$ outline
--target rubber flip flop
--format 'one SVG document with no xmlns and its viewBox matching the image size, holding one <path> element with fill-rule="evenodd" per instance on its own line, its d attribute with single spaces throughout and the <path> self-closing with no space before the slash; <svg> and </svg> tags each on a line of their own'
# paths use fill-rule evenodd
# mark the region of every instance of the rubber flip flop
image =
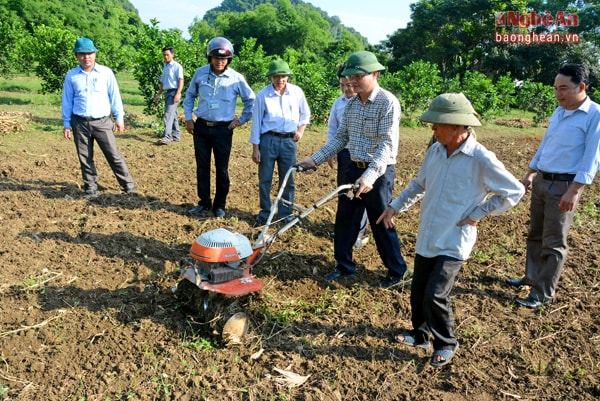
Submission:
<svg viewBox="0 0 600 401">
<path fill-rule="evenodd" d="M 417 343 L 415 337 L 412 335 L 408 333 L 403 333 L 398 335 L 394 336 L 394 340 L 404 345 L 413 347 L 417 347 L 425 349 L 428 349 L 431 345 L 429 341 L 420 343 Z M 400 337 L 404 337 L 401 341 Z"/>
<path fill-rule="evenodd" d="M 451 360 L 458 349 L 459 348 L 459 344 L 457 342 L 453 350 L 435 350 L 432 355 L 430 362 L 430 365 L 434 367 L 441 367 L 447 365 Z M 436 362 L 435 359 L 439 356 L 444 357 L 443 361 Z"/>
</svg>

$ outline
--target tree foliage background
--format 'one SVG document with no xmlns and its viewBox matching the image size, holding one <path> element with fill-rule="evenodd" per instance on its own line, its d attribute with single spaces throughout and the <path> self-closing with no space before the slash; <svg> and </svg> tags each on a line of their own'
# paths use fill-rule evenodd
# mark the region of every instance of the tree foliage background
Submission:
<svg viewBox="0 0 600 401">
<path fill-rule="evenodd" d="M 301 0 L 225 0 L 201 18 L 197 16 L 189 26 L 187 35 L 177 29 L 161 30 L 156 19 L 145 25 L 129 0 L 44 0 L 0 0 L 0 46 L 0 75 L 35 73 L 43 80 L 43 92 L 60 91 L 66 71 L 77 64 L 72 52 L 73 41 L 80 36 L 90 37 L 99 49 L 97 60 L 117 71 L 132 70 L 147 101 L 147 112 L 158 116 L 162 111 L 150 101 L 158 86 L 157 79 L 162 67 L 161 49 L 168 44 L 176 49 L 176 58 L 184 67 L 187 84 L 196 68 L 205 63 L 206 41 L 215 36 L 226 36 L 235 46 L 235 56 L 231 66 L 243 74 L 254 89 L 258 90 L 268 83 L 264 75 L 269 62 L 275 58 L 284 58 L 295 73 L 294 82 L 304 88 L 316 123 L 325 122 L 332 102 L 339 94 L 335 72 L 351 52 L 365 49 L 373 51 L 388 69 L 381 79 L 382 85 L 399 96 L 405 112 L 404 121 L 410 124 L 434 96 L 445 91 L 462 91 L 470 96 L 476 108 L 484 118 L 505 112 L 514 107 L 535 112 L 537 122 L 542 122 L 555 103 L 547 96 L 559 66 L 566 62 L 584 63 L 590 70 L 590 94 L 600 94 L 597 90 L 600 52 L 598 48 L 600 19 L 600 0 L 517 0 L 510 2 L 491 0 L 460 2 L 449 0 L 419 0 L 411 4 L 411 22 L 404 28 L 390 26 L 389 38 L 377 44 L 369 44 L 364 37 L 335 17 Z M 495 27 L 496 12 L 555 14 L 559 11 L 578 15 L 577 26 L 544 25 L 505 27 Z M 579 43 L 497 43 L 495 33 L 534 34 L 554 33 L 579 35 Z M 525 82 L 517 92 L 513 81 Z"/>
</svg>

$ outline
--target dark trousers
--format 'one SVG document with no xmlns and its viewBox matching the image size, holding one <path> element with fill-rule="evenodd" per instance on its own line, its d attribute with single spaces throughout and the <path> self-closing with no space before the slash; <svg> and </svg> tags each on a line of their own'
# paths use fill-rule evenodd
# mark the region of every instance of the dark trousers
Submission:
<svg viewBox="0 0 600 401">
<path fill-rule="evenodd" d="M 350 154 L 348 149 L 344 149 L 337 154 L 337 185 L 340 186 L 345 184 L 349 184 L 352 182 L 346 182 L 346 175 L 347 171 L 352 163 Z M 355 240 L 360 240 L 363 238 L 368 222 L 368 216 L 365 209 L 360 224 L 360 229 L 358 234 Z"/>
<path fill-rule="evenodd" d="M 229 130 L 227 126 L 213 127 L 209 127 L 201 124 L 198 118 L 194 125 L 194 149 L 196 162 L 197 192 L 199 199 L 199 204 L 204 206 L 208 209 L 225 209 L 227 196 L 229 192 L 230 184 L 230 180 L 228 172 L 228 168 L 232 144 L 233 131 Z M 211 201 L 211 156 L 214 155 L 216 176 L 214 201 Z"/>
<path fill-rule="evenodd" d="M 573 182 L 544 180 L 540 173 L 534 180 L 531 196 L 530 213 L 530 223 L 527 241 L 527 252 L 525 277 L 533 283 L 530 296 L 542 302 L 548 302 L 553 300 L 568 252 L 567 237 L 575 212 L 562 212 L 559 207 L 560 199 Z"/>
<path fill-rule="evenodd" d="M 134 188 L 134 182 L 131 176 L 125 161 L 117 146 L 116 139 L 113 132 L 114 122 L 110 117 L 89 121 L 73 115 L 71 123 L 74 136 L 74 140 L 80 164 L 85 190 L 97 190 L 98 186 L 97 182 L 98 178 L 96 167 L 94 161 L 94 143 L 96 142 L 102 151 L 114 174 L 120 186 L 125 190 Z"/>
<path fill-rule="evenodd" d="M 334 254 L 337 264 L 337 268 L 346 274 L 352 274 L 356 272 L 356 266 L 352 256 L 354 244 L 360 229 L 360 223 L 366 210 L 377 249 L 383 263 L 388 270 L 388 274 L 393 276 L 402 277 L 407 269 L 406 263 L 401 253 L 400 244 L 395 228 L 386 229 L 384 224 L 376 224 L 377 220 L 387 207 L 392 198 L 392 191 L 395 174 L 394 165 L 389 165 L 383 175 L 376 180 L 371 191 L 361 194 L 361 198 L 350 199 L 344 195 L 339 197 L 334 230 Z M 347 170 L 345 182 L 353 183 L 364 173 L 365 169 L 360 169 L 352 162 Z"/>
<path fill-rule="evenodd" d="M 434 349 L 454 349 L 457 342 L 454 331 L 455 326 L 451 304 L 450 293 L 454 285 L 456 277 L 464 261 L 442 255 L 430 259 L 417 254 L 415 258 L 410 300 L 411 304 L 411 318 L 413 329 L 412 333 L 418 342 L 427 342 L 432 334 L 434 338 L 433 341 Z"/>
</svg>

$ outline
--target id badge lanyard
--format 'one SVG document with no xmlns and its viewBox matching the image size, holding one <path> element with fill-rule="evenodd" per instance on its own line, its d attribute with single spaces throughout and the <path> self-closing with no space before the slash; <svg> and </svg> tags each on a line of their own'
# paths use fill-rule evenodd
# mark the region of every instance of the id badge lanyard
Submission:
<svg viewBox="0 0 600 401">
<path fill-rule="evenodd" d="M 209 110 L 215 110 L 219 108 L 219 104 L 217 98 L 216 100 L 216 95 L 219 87 L 220 85 L 221 77 L 217 76 L 214 81 L 214 83 L 212 86 L 212 97 L 208 102 L 208 106 Z M 209 79 L 210 81 L 210 77 L 209 75 Z"/>
</svg>

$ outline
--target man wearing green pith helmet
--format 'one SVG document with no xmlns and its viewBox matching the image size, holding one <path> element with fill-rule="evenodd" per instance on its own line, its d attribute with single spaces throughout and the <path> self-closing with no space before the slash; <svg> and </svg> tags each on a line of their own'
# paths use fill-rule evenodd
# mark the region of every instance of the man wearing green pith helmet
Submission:
<svg viewBox="0 0 600 401">
<path fill-rule="evenodd" d="M 353 259 L 353 247 L 361 226 L 362 215 L 366 209 L 377 249 L 383 263 L 387 270 L 386 275 L 378 285 L 385 289 L 400 285 L 408 268 L 401 253 L 399 238 L 394 227 L 387 228 L 382 225 L 375 225 L 376 220 L 386 208 L 391 200 L 395 174 L 395 168 L 399 139 L 400 103 L 394 95 L 379 86 L 378 79 L 385 67 L 379 63 L 375 55 L 364 50 L 350 54 L 340 75 L 348 78 L 357 95 L 348 101 L 341 123 L 332 139 L 310 157 L 302 160 L 297 164 L 308 167 L 323 164 L 346 147 L 350 154 L 351 163 L 345 174 L 345 183 L 354 183 L 357 189 L 353 198 L 340 197 L 337 210 L 334 231 L 334 257 L 336 261 L 336 268 L 323 276 L 326 281 L 348 280 L 355 279 L 357 275 L 356 263 Z"/>
<path fill-rule="evenodd" d="M 289 78 L 293 75 L 288 63 L 283 60 L 275 60 L 270 63 L 267 75 L 271 82 L 257 94 L 253 115 L 250 142 L 253 146 L 252 159 L 258 165 L 260 210 L 256 218 L 257 224 L 264 224 L 269 216 L 271 208 L 271 188 L 275 164 L 277 164 L 280 186 L 286 173 L 296 162 L 297 144 L 301 139 L 310 120 L 310 110 L 303 91 L 300 87 L 289 82 Z M 294 176 L 290 176 L 283 191 L 283 199 L 288 202 L 276 205 L 278 218 L 288 221 L 293 218 L 293 206 L 295 193 Z"/>
<path fill-rule="evenodd" d="M 481 125 L 471 104 L 462 93 L 446 93 L 435 98 L 419 120 L 431 123 L 437 141 L 429 147 L 418 174 L 390 205 L 376 222 L 393 228 L 395 215 L 408 209 L 422 199 L 419 230 L 416 243 L 413 279 L 411 285 L 411 315 L 412 329 L 396 336 L 395 340 L 406 346 L 425 348 L 431 347 L 430 337 L 433 337 L 433 353 L 429 364 L 438 368 L 449 363 L 459 346 L 455 334 L 450 295 L 456 277 L 463 263 L 469 256 L 477 238 L 477 223 L 487 215 L 496 216 L 515 206 L 524 194 L 524 187 L 504 166 L 493 153 L 477 142 L 472 127 Z"/>
</svg>

